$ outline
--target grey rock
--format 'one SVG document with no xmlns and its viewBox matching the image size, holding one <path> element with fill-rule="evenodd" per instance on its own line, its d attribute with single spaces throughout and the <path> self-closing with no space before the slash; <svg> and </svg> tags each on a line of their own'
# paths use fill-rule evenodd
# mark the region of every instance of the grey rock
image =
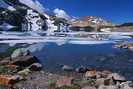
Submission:
<svg viewBox="0 0 133 89">
<path fill-rule="evenodd" d="M 125 82 L 124 82 L 120 84 L 120 89 L 133 89 L 133 82 L 129 81 Z"/>
<path fill-rule="evenodd" d="M 117 81 L 126 81 L 126 78 L 121 75 L 117 73 L 113 73 L 111 74 L 107 77 L 112 78 Z"/>
</svg>

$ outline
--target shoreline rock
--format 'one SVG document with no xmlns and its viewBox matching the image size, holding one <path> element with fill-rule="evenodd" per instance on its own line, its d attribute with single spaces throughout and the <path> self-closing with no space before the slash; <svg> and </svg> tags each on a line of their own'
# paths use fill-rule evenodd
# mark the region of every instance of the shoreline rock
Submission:
<svg viewBox="0 0 133 89">
<path fill-rule="evenodd" d="M 53 87 L 50 89 L 67 89 L 68 87 L 71 89 L 104 89 L 102 88 L 109 89 L 125 89 L 130 88 L 128 89 L 133 89 L 133 82 L 128 82 L 125 77 L 117 73 L 115 73 L 108 71 L 101 71 L 93 70 L 87 67 L 80 67 L 76 72 L 73 67 L 66 65 L 61 66 L 65 73 L 66 70 L 68 73 L 72 73 L 75 72 L 74 75 L 69 74 L 67 75 L 52 74 L 47 72 L 41 72 L 42 67 L 43 67 L 39 62 L 37 58 L 33 56 L 20 56 L 22 57 L 17 57 L 11 60 L 7 58 L 5 62 L 3 59 L 3 63 L 7 62 L 7 59 L 9 63 L 2 65 L 4 69 L 6 67 L 17 69 L 19 67 L 23 68 L 17 71 L 13 73 L 15 74 L 10 73 L 10 72 L 4 75 L 0 74 L 0 81 L 0 85 L 4 85 L 6 87 L 16 87 L 13 89 L 24 89 L 22 88 L 29 89 L 36 89 L 34 88 L 45 89 L 43 88 L 49 89 L 49 87 Z M 13 83 L 11 82 L 10 84 L 10 81 L 13 81 Z M 2 62 L 1 60 L 0 62 Z M 24 79 L 26 80 L 23 80 Z M 21 81 L 22 80 L 24 81 Z M 19 82 L 20 81 L 22 82 Z"/>
</svg>

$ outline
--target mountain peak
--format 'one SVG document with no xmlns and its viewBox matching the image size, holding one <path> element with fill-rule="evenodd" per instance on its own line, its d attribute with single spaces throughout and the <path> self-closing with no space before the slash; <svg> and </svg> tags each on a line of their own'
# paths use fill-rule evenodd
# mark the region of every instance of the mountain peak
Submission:
<svg viewBox="0 0 133 89">
<path fill-rule="evenodd" d="M 97 25 L 105 25 L 109 24 L 109 22 L 100 18 L 91 16 L 88 16 L 86 17 L 81 18 L 77 21 L 82 21 L 87 22 L 91 24 L 91 23 Z"/>
</svg>

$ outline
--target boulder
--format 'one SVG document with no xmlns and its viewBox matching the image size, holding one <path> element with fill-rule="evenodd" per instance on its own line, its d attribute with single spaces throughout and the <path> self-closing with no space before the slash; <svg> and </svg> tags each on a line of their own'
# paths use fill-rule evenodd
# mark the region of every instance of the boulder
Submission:
<svg viewBox="0 0 133 89">
<path fill-rule="evenodd" d="M 85 77 L 88 78 L 96 78 L 97 74 L 97 72 L 95 71 L 88 71 L 85 73 Z"/>
<path fill-rule="evenodd" d="M 27 67 L 34 63 L 35 63 L 39 62 L 37 58 L 33 56 L 20 56 L 22 57 L 17 57 L 13 59 L 10 63 L 11 64 L 23 67 Z"/>
<path fill-rule="evenodd" d="M 118 81 L 122 82 L 126 81 L 126 78 L 121 75 L 117 73 L 113 73 L 111 74 L 107 77 L 111 79 L 112 77 L 114 81 Z"/>
<path fill-rule="evenodd" d="M 33 64 L 27 68 L 31 71 L 40 71 L 42 68 L 43 67 L 42 64 L 38 63 L 35 63 Z"/>
<path fill-rule="evenodd" d="M 26 48 L 19 48 L 17 49 L 12 53 L 11 58 L 15 58 L 21 56 L 29 56 L 30 55 L 30 51 Z"/>
<path fill-rule="evenodd" d="M 120 84 L 120 89 L 133 89 L 133 82 L 129 81 L 125 82 L 124 82 Z"/>
</svg>

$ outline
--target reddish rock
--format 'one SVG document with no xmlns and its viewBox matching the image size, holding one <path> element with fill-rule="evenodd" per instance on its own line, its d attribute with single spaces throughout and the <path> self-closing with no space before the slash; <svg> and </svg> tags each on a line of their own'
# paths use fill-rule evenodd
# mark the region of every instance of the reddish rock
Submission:
<svg viewBox="0 0 133 89">
<path fill-rule="evenodd" d="M 0 75 L 0 85 L 4 86 L 9 88 L 12 87 L 13 83 L 13 79 L 12 81 L 13 76 L 11 75 Z"/>
<path fill-rule="evenodd" d="M 17 75 L 0 75 L 0 85 L 7 86 L 8 87 L 9 85 L 9 87 L 16 83 L 18 81 L 22 80 L 23 78 L 21 76 Z"/>
</svg>

